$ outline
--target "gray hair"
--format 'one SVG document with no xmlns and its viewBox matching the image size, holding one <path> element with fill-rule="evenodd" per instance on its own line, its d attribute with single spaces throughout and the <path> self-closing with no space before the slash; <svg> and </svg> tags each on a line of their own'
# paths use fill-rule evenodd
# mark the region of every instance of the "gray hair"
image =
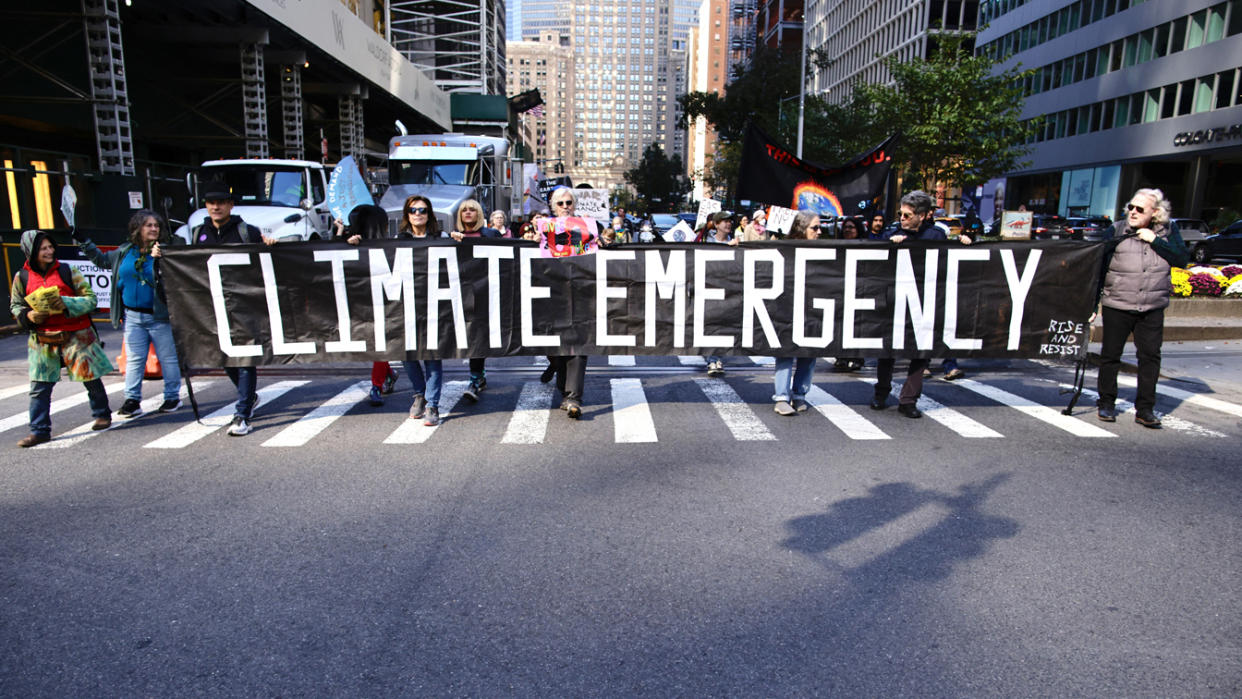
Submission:
<svg viewBox="0 0 1242 699">
<path fill-rule="evenodd" d="M 933 207 L 933 198 L 928 194 L 920 190 L 915 190 L 904 195 L 900 201 L 900 205 L 905 206 L 909 206 L 915 214 L 922 214 L 930 212 Z"/>
<path fill-rule="evenodd" d="M 551 204 L 553 199 L 555 199 L 558 193 L 564 192 L 568 194 L 576 206 L 576 195 L 573 189 L 564 185 L 560 185 L 553 190 L 549 196 L 548 204 Z"/>
<path fill-rule="evenodd" d="M 1162 190 L 1154 188 L 1141 188 L 1135 192 L 1134 196 L 1144 196 L 1150 199 L 1156 203 L 1155 209 L 1152 213 L 1152 223 L 1167 224 L 1171 219 L 1171 203 L 1165 196 Z"/>
<path fill-rule="evenodd" d="M 799 211 L 792 222 L 788 236 L 789 239 L 807 239 L 807 232 L 810 227 L 811 222 L 819 218 L 818 214 L 813 211 L 804 209 Z"/>
</svg>

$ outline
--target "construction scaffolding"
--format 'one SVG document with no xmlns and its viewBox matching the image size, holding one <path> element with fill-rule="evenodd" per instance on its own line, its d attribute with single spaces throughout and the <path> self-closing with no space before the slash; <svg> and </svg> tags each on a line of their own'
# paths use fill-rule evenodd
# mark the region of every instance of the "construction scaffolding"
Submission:
<svg viewBox="0 0 1242 699">
<path fill-rule="evenodd" d="M 264 76 L 264 44 L 242 44 L 240 48 L 246 157 L 269 157 L 266 92 Z"/>
<path fill-rule="evenodd" d="M 119 13 L 118 0 L 82 0 L 82 7 L 89 68 L 93 117 L 101 172 L 131 175 L 135 174 L 134 154 Z"/>
<path fill-rule="evenodd" d="M 301 65 L 295 64 L 282 65 L 280 70 L 281 82 L 281 99 L 284 157 L 290 159 L 301 159 L 305 157 Z"/>
<path fill-rule="evenodd" d="M 422 68 L 444 91 L 504 95 L 506 90 L 505 13 L 503 0 L 395 0 L 389 4 L 392 44 L 412 63 Z"/>
</svg>

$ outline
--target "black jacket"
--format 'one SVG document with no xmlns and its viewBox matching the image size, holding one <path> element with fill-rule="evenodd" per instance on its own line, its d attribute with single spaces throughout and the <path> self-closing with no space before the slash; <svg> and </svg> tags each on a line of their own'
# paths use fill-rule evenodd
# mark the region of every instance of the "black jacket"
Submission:
<svg viewBox="0 0 1242 699">
<path fill-rule="evenodd" d="M 218 245 L 258 243 L 262 242 L 261 232 L 257 227 L 245 223 L 239 216 L 231 215 L 228 221 L 218 230 L 209 217 L 201 224 L 193 229 L 191 236 L 191 245 Z"/>
</svg>

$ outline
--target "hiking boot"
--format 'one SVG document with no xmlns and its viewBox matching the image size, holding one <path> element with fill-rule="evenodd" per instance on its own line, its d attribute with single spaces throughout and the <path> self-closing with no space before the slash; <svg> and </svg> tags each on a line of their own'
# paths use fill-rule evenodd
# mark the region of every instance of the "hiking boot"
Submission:
<svg viewBox="0 0 1242 699">
<path fill-rule="evenodd" d="M 902 415 L 908 418 L 915 418 L 913 419 L 921 418 L 923 414 L 915 404 L 911 403 L 909 404 L 900 404 L 898 407 L 898 412 Z"/>
<path fill-rule="evenodd" d="M 133 399 L 126 399 L 121 407 L 117 412 L 119 416 L 125 419 L 131 419 L 144 414 L 139 400 Z"/>
<path fill-rule="evenodd" d="M 954 368 L 948 372 L 944 375 L 944 379 L 948 381 L 953 381 L 965 377 L 965 372 L 959 368 Z"/>
<path fill-rule="evenodd" d="M 177 411 L 183 404 L 179 398 L 166 399 L 158 408 L 158 412 L 163 413 L 169 413 Z"/>
<path fill-rule="evenodd" d="M 383 405 L 384 401 L 381 392 L 381 387 L 373 385 L 370 389 L 368 397 L 369 403 L 372 407 L 378 407 Z"/>
<path fill-rule="evenodd" d="M 582 410 L 580 402 L 574 399 L 565 399 L 567 416 L 571 419 L 577 419 L 582 415 Z"/>
<path fill-rule="evenodd" d="M 472 403 L 477 403 L 479 399 L 479 394 L 482 389 L 478 379 L 472 379 L 469 385 L 463 394 L 464 398 Z"/>
<path fill-rule="evenodd" d="M 875 394 L 870 404 L 870 408 L 873 410 L 884 410 L 887 405 L 887 394 Z"/>
<path fill-rule="evenodd" d="M 110 415 L 108 416 L 95 419 L 91 427 L 92 431 L 101 431 L 110 428 L 112 424 L 112 419 Z"/>
<path fill-rule="evenodd" d="M 440 425 L 441 421 L 437 407 L 429 407 L 426 408 L 425 413 L 424 426 L 435 426 Z"/>
<path fill-rule="evenodd" d="M 232 422 L 227 431 L 228 436 L 243 436 L 248 434 L 253 430 L 249 420 L 239 417 L 234 417 Z"/>
<path fill-rule="evenodd" d="M 1155 429 L 1161 428 L 1162 424 L 1160 419 L 1150 410 L 1144 410 L 1136 413 L 1135 422 L 1145 427 Z"/>
<path fill-rule="evenodd" d="M 1114 406 L 1099 406 L 1097 410 L 1097 415 L 1099 420 L 1105 422 L 1116 422 L 1116 410 Z"/>
<path fill-rule="evenodd" d="M 782 400 L 775 402 L 774 411 L 778 414 L 784 416 L 793 416 L 797 414 L 797 410 L 787 401 Z"/>
<path fill-rule="evenodd" d="M 51 441 L 50 434 L 36 433 L 32 433 L 17 442 L 17 445 L 22 448 L 28 448 Z"/>
<path fill-rule="evenodd" d="M 412 419 L 418 419 L 423 417 L 427 406 L 425 398 L 423 394 L 416 394 L 409 410 L 409 417 Z"/>
<path fill-rule="evenodd" d="M 398 376 L 396 372 L 390 369 L 383 382 L 381 389 L 381 393 L 385 395 L 393 393 Z"/>
</svg>

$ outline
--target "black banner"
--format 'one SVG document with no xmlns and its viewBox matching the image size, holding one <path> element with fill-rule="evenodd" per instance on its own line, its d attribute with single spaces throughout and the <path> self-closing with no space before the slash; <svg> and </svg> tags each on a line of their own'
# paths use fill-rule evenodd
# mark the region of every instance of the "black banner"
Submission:
<svg viewBox="0 0 1242 699">
<path fill-rule="evenodd" d="M 192 367 L 481 356 L 598 354 L 834 356 L 1081 357 L 1085 352 L 1102 250 L 1100 244 L 1062 241 L 962 245 L 955 242 L 893 244 L 869 241 L 808 241 L 743 244 L 736 247 L 706 244 L 627 245 L 562 259 L 543 258 L 533 242 L 486 239 L 465 245 L 446 240 L 421 245 L 394 240 L 364 242 L 361 246 L 323 243 L 169 248 L 162 259 L 161 272 L 181 360 Z"/>
<path fill-rule="evenodd" d="M 739 170 L 737 197 L 768 204 L 775 204 L 796 210 L 811 210 L 823 217 L 857 216 L 874 209 L 878 204 L 892 161 L 890 146 L 892 138 L 847 164 L 836 167 L 824 167 L 802 160 L 767 136 L 763 130 L 751 123 L 746 133 Z"/>
</svg>

